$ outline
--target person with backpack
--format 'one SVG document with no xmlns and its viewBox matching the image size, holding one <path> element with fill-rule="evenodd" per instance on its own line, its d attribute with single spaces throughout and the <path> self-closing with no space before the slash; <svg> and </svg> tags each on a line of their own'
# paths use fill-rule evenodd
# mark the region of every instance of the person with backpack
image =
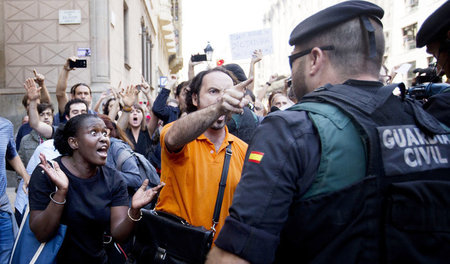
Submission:
<svg viewBox="0 0 450 264">
<path fill-rule="evenodd" d="M 292 71 L 293 90 L 300 102 L 285 111 L 277 111 L 268 115 L 257 129 L 248 149 L 241 179 L 236 189 L 228 217 L 207 259 L 207 263 L 444 263 L 450 258 L 450 220 L 447 212 L 450 205 L 450 130 L 425 111 L 419 102 L 391 93 L 397 85 L 404 91 L 403 84 L 385 86 L 378 80 L 384 52 L 384 38 L 381 20 L 385 11 L 378 6 L 367 1 L 345 1 L 325 9 L 307 18 L 295 27 L 290 36 L 289 44 L 295 46 L 289 60 Z"/>
</svg>

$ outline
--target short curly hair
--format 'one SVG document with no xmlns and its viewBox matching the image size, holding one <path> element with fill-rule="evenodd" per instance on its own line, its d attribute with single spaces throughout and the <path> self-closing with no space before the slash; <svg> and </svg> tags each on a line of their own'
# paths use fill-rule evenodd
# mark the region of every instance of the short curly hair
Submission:
<svg viewBox="0 0 450 264">
<path fill-rule="evenodd" d="M 191 81 L 189 87 L 189 89 L 187 89 L 186 98 L 187 113 L 189 113 L 193 112 L 197 110 L 197 107 L 193 104 L 193 100 L 192 99 L 194 94 L 198 96 L 199 93 L 202 85 L 203 79 L 207 74 L 214 72 L 222 72 L 229 76 L 233 81 L 234 86 L 235 85 L 239 82 L 233 74 L 229 71 L 223 67 L 216 67 L 211 69 L 203 71 L 197 74 Z"/>
</svg>

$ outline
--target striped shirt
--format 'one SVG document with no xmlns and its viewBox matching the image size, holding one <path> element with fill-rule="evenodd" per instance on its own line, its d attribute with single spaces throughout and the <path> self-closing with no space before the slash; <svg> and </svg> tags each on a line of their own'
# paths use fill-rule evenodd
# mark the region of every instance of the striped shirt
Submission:
<svg viewBox="0 0 450 264">
<path fill-rule="evenodd" d="M 11 122 L 7 119 L 0 117 L 0 196 L 4 195 L 6 191 L 7 184 L 5 156 L 7 160 L 10 160 L 17 156 L 16 145 L 14 140 L 13 131 L 13 126 Z"/>
</svg>

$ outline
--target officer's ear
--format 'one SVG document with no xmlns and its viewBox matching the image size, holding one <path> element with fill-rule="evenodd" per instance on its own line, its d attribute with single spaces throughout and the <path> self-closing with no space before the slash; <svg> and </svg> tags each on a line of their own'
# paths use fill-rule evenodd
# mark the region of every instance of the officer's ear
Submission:
<svg viewBox="0 0 450 264">
<path fill-rule="evenodd" d="M 309 55 L 308 54 L 309 60 L 309 72 L 311 75 L 315 75 L 316 74 L 323 68 L 326 61 L 328 59 L 325 55 L 324 51 L 317 47 L 314 47 L 311 51 Z"/>
</svg>

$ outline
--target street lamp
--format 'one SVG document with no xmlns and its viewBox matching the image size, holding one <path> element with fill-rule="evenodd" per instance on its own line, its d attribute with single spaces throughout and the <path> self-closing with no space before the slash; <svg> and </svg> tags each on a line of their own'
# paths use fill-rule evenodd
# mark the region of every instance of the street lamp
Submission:
<svg viewBox="0 0 450 264">
<path fill-rule="evenodd" d="M 211 61 L 212 59 L 212 54 L 214 50 L 213 49 L 211 46 L 209 40 L 208 43 L 204 50 L 205 53 L 207 58 L 207 61 Z"/>
</svg>

